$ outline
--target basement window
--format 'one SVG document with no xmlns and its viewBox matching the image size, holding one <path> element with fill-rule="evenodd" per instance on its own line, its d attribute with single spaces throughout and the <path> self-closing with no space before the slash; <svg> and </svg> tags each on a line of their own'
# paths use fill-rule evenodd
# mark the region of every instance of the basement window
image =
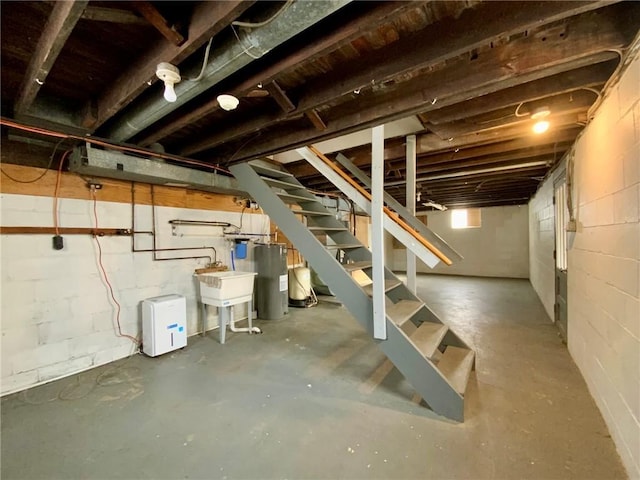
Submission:
<svg viewBox="0 0 640 480">
<path fill-rule="evenodd" d="M 481 227 L 481 209 L 477 208 L 473 208 L 471 209 L 459 209 L 451 211 L 451 226 L 453 229 L 476 228 Z"/>
</svg>

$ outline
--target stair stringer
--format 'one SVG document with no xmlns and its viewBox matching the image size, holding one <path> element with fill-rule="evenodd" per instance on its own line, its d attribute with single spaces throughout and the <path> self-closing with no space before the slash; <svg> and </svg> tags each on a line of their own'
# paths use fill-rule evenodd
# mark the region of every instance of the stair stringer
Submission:
<svg viewBox="0 0 640 480">
<path fill-rule="evenodd" d="M 311 266 L 330 287 L 336 296 L 363 327 L 373 337 L 373 303 L 371 299 L 342 266 L 325 248 L 308 228 L 296 218 L 295 214 L 261 178 L 247 162 L 230 167 L 232 172 L 240 184 L 259 202 L 263 209 L 300 251 Z M 423 355 L 402 329 L 387 317 L 386 321 L 387 333 L 387 340 L 374 340 L 378 346 L 428 404 L 433 411 L 446 417 L 459 421 L 464 421 L 464 397 L 455 391 L 434 363 Z M 348 253 L 351 257 L 361 259 L 371 259 L 371 252 L 364 246 Z M 396 278 L 390 270 L 384 269 L 386 278 Z M 339 232 L 351 236 L 352 243 L 360 243 L 356 237 L 347 232 Z M 308 202 L 317 204 L 316 199 Z M 403 288 L 401 283 L 397 288 Z"/>
</svg>

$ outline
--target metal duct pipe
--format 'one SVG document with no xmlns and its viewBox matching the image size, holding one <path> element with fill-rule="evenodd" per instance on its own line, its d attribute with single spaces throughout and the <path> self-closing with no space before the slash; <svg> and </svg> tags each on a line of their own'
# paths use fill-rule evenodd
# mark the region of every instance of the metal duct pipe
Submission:
<svg viewBox="0 0 640 480">
<path fill-rule="evenodd" d="M 178 101 L 172 103 L 166 102 L 161 94 L 136 106 L 133 112 L 116 122 L 105 135 L 115 141 L 125 141 L 215 85 L 227 77 L 268 52 L 349 3 L 352 0 L 338 0 L 306 1 L 296 0 L 271 22 L 266 25 L 247 31 L 236 29 L 238 36 L 233 38 L 211 52 L 209 61 L 199 82 L 184 81 L 174 86 Z"/>
</svg>

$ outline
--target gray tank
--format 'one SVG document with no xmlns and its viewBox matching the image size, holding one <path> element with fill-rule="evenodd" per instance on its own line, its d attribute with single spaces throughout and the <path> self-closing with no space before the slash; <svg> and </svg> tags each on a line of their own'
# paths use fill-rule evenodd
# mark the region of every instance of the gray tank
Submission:
<svg viewBox="0 0 640 480">
<path fill-rule="evenodd" d="M 258 317 L 262 319 L 281 319 L 288 313 L 288 282 L 287 259 L 287 247 L 282 244 L 271 244 L 267 245 L 257 245 L 254 250 L 257 270 L 256 285 L 256 305 Z"/>
</svg>

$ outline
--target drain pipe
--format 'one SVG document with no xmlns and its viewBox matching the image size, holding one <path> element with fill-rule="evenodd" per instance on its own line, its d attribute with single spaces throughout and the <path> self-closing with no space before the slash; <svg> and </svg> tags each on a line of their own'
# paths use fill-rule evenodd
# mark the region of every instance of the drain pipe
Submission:
<svg viewBox="0 0 640 480">
<path fill-rule="evenodd" d="M 209 63 L 205 67 L 202 79 L 198 82 L 183 81 L 174 86 L 178 101 L 172 103 L 166 102 L 161 93 L 135 105 L 132 112 L 117 121 L 105 134 L 114 141 L 125 141 L 159 120 L 245 66 L 252 61 L 261 57 L 271 50 L 348 4 L 352 0 L 338 0 L 308 1 L 296 0 L 270 23 L 248 30 L 233 27 L 235 35 L 211 52 Z"/>
</svg>

